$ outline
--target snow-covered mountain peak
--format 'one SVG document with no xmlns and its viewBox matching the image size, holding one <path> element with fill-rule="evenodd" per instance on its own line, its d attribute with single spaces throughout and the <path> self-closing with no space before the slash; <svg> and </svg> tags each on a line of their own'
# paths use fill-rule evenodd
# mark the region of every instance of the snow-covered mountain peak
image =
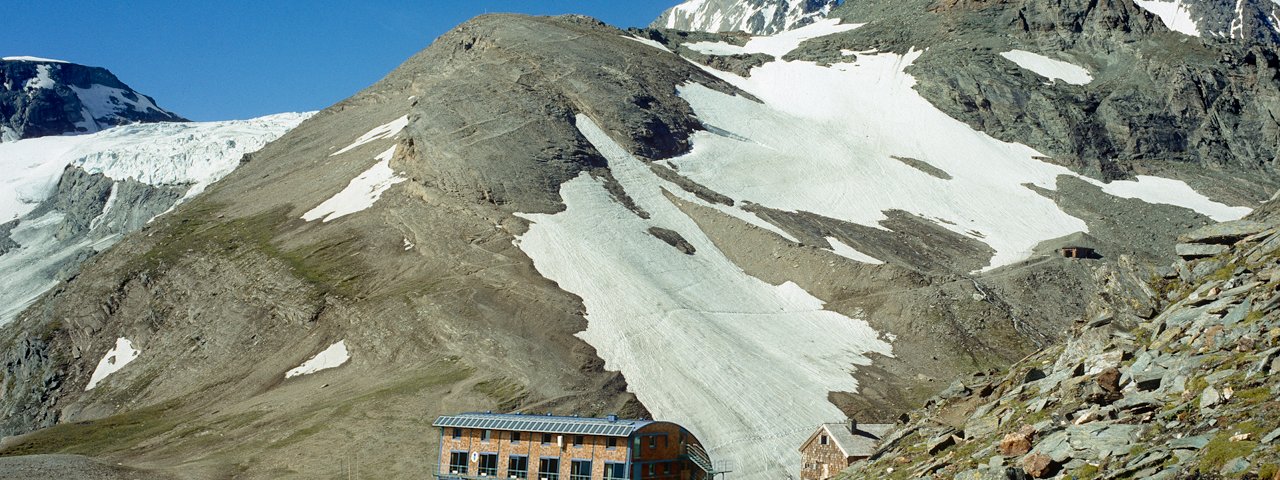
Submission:
<svg viewBox="0 0 1280 480">
<path fill-rule="evenodd" d="M 1192 36 L 1218 38 L 1241 42 L 1252 42 L 1275 43 L 1280 42 L 1280 2 L 1273 0 L 1235 0 L 1231 1 L 1207 0 L 1135 0 L 1135 4 L 1157 16 L 1170 30 Z"/>
<path fill-rule="evenodd" d="M 185 121 L 183 118 L 158 106 L 153 99 L 132 89 L 106 69 L 81 65 L 64 61 L 30 56 L 13 56 L 0 59 L 0 142 L 9 142 L 20 139 L 54 135 L 92 133 L 116 126 L 141 122 L 162 122 Z"/>
<path fill-rule="evenodd" d="M 807 25 L 827 15 L 841 1 L 837 0 L 689 0 L 664 12 L 651 26 L 658 28 L 668 28 L 680 30 L 713 32 L 742 31 L 758 35 L 768 35 Z"/>
</svg>

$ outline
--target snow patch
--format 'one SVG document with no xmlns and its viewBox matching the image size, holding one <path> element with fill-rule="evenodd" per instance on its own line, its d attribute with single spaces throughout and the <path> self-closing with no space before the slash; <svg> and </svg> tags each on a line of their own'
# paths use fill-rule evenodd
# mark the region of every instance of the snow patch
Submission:
<svg viewBox="0 0 1280 480">
<path fill-rule="evenodd" d="M 872 264 L 884 264 L 885 262 L 876 258 L 858 251 L 834 237 L 825 237 L 834 253 L 858 262 Z"/>
<path fill-rule="evenodd" d="M 617 202 L 600 181 L 584 174 L 560 186 L 566 209 L 558 214 L 519 214 L 532 223 L 515 244 L 531 257 L 539 273 L 584 299 L 589 327 L 578 335 L 597 349 L 609 369 L 626 374 L 631 391 L 659 418 L 670 419 L 689 428 L 710 447 L 712 456 L 736 460 L 739 471 L 754 472 L 753 478 L 785 476 L 800 459 L 795 449 L 817 424 L 843 415 L 825 399 L 829 391 L 856 391 L 857 384 L 850 374 L 854 365 L 869 365 L 868 353 L 891 354 L 891 349 L 866 322 L 823 309 L 823 302 L 793 283 L 773 286 L 743 272 L 663 193 L 680 191 L 627 152 L 585 115 L 579 115 L 576 124 L 585 137 L 608 159 L 612 173 L 629 197 L 651 215 L 647 221 Z M 687 255 L 644 233 L 653 225 L 676 231 L 696 248 L 696 255 Z"/>
<path fill-rule="evenodd" d="M 345 339 L 332 345 L 297 367 L 285 373 L 285 378 L 291 378 L 303 375 L 311 374 L 319 371 L 338 367 L 347 362 L 351 358 L 345 344 Z"/>
<path fill-rule="evenodd" d="M 1151 203 L 1173 205 L 1193 210 L 1220 222 L 1240 219 L 1252 212 L 1252 208 L 1229 206 L 1209 199 L 1181 181 L 1159 177 L 1138 175 L 1135 180 L 1115 181 L 1104 183 L 1098 180 L 1085 177 L 1085 180 L 1100 187 L 1104 192 L 1117 197 L 1131 199 L 1138 199 Z"/>
<path fill-rule="evenodd" d="M 1091 83 L 1093 78 L 1087 69 L 1067 62 L 1053 59 L 1031 52 L 1020 50 L 1014 50 L 999 54 L 1022 68 L 1028 70 L 1052 81 L 1060 79 L 1064 82 L 1075 85 L 1085 85 Z"/>
<path fill-rule="evenodd" d="M 90 120 L 96 125 L 89 132 L 97 131 L 100 127 L 102 121 L 109 125 L 119 112 L 130 110 L 140 112 L 153 111 L 163 113 L 167 113 L 152 102 L 148 97 L 117 88 L 95 84 L 86 89 L 72 85 L 67 86 L 75 92 L 81 103 L 87 116 L 82 126 L 87 126 Z M 128 95 L 133 95 L 136 99 L 130 99 Z"/>
<path fill-rule="evenodd" d="M 403 239 L 404 243 L 404 250 L 407 251 L 412 250 L 415 246 L 416 245 L 412 242 L 406 237 Z"/>
<path fill-rule="evenodd" d="M 39 62 L 50 63 L 71 63 L 66 61 L 60 60 L 28 56 L 12 56 L 0 58 L 0 60 L 9 61 Z"/>
<path fill-rule="evenodd" d="M 24 86 L 27 91 L 31 91 L 41 89 L 54 88 L 57 84 L 51 76 L 51 71 L 54 65 L 37 65 L 37 76 L 28 80 Z"/>
<path fill-rule="evenodd" d="M 360 137 L 354 142 L 346 147 L 330 155 L 335 156 L 345 153 L 368 143 L 378 140 L 394 137 L 408 125 L 408 116 L 406 115 L 385 124 L 374 128 Z"/>
<path fill-rule="evenodd" d="M 1164 0 L 1134 0 L 1135 4 L 1160 18 L 1161 20 L 1170 30 L 1192 36 L 1200 37 L 1201 33 L 1189 8 L 1179 0 L 1168 1 Z"/>
<path fill-rule="evenodd" d="M 126 338 L 120 336 L 117 340 L 114 348 L 106 353 L 100 361 L 92 374 L 85 390 L 88 391 L 93 389 L 102 381 L 110 375 L 119 371 L 134 360 L 141 354 L 140 350 L 134 349 L 132 342 Z"/>
<path fill-rule="evenodd" d="M 396 175 L 389 163 L 395 152 L 397 146 L 393 146 L 375 157 L 378 161 L 369 169 L 349 182 L 347 187 L 302 216 L 305 221 L 320 219 L 325 223 L 350 214 L 362 211 L 373 206 L 383 193 L 396 184 L 405 181 L 406 178 Z"/>
</svg>

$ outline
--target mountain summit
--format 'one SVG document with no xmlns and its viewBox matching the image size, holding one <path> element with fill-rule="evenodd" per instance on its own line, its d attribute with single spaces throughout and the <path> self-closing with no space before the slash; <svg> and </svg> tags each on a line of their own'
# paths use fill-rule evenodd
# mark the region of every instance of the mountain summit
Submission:
<svg viewBox="0 0 1280 480">
<path fill-rule="evenodd" d="M 141 122 L 182 121 L 186 119 L 160 108 L 153 99 L 130 88 L 107 69 L 36 57 L 3 57 L 0 63 L 0 142 L 9 142 L 21 139 L 55 135 L 97 132 L 115 126 Z"/>
<path fill-rule="evenodd" d="M 811 24 L 816 20 L 826 16 L 838 4 L 840 0 L 689 0 L 664 12 L 651 26 L 655 28 L 666 28 L 689 31 L 719 32 L 742 31 L 758 35 L 768 35 Z"/>
</svg>

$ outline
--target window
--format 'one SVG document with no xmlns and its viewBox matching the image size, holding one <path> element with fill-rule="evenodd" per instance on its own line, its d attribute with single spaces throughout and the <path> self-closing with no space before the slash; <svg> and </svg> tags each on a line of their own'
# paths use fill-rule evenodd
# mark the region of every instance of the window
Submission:
<svg viewBox="0 0 1280 480">
<path fill-rule="evenodd" d="M 649 448 L 651 449 L 655 449 L 657 444 L 656 442 L 657 438 L 656 436 L 652 436 L 650 437 L 649 438 Z"/>
<path fill-rule="evenodd" d="M 541 458 L 539 464 L 539 471 L 538 476 L 540 480 L 559 480 L 560 462 L 559 458 Z"/>
<path fill-rule="evenodd" d="M 663 469 L 664 475 L 668 476 L 671 475 L 671 467 L 672 467 L 671 463 L 664 463 L 663 465 Z"/>
<path fill-rule="evenodd" d="M 647 469 L 648 471 L 648 475 L 651 477 L 656 475 L 656 464 L 649 464 Z"/>
<path fill-rule="evenodd" d="M 512 432 L 511 435 L 511 442 L 514 443 L 519 443 L 521 439 L 521 433 L 519 432 Z"/>
<path fill-rule="evenodd" d="M 606 441 L 606 445 L 608 449 L 614 449 L 617 447 L 618 439 L 615 437 L 609 437 Z"/>
<path fill-rule="evenodd" d="M 452 431 L 452 438 L 456 440 L 461 439 L 462 435 L 462 428 L 458 428 L 454 427 Z"/>
<path fill-rule="evenodd" d="M 574 438 L 574 446 L 579 447 L 579 448 L 585 444 L 585 439 L 583 435 L 575 435 Z"/>
<path fill-rule="evenodd" d="M 588 460 L 573 460 L 571 463 L 570 476 L 570 480 L 590 480 L 592 473 L 592 462 Z"/>
<path fill-rule="evenodd" d="M 542 442 L 540 442 L 544 445 L 548 445 L 552 443 L 552 434 L 546 433 L 545 432 L 542 436 Z"/>
<path fill-rule="evenodd" d="M 479 465 L 478 472 L 481 477 L 496 477 L 498 473 L 498 455 L 494 453 L 479 454 Z"/>
<path fill-rule="evenodd" d="M 626 465 L 623 463 L 606 463 L 605 465 L 604 476 L 605 480 L 621 480 L 626 479 Z"/>
<path fill-rule="evenodd" d="M 486 442 L 490 441 L 492 436 L 492 431 L 490 430 L 482 430 L 481 433 L 481 441 Z"/>
<path fill-rule="evenodd" d="M 450 453 L 450 460 L 449 473 L 456 474 L 465 475 L 469 473 L 468 455 L 467 452 L 462 452 L 456 451 Z"/>
<path fill-rule="evenodd" d="M 528 456 L 511 456 L 509 460 L 508 471 L 508 476 L 513 479 L 526 479 L 528 475 Z"/>
<path fill-rule="evenodd" d="M 822 435 L 820 438 L 820 444 L 823 445 L 828 445 L 829 441 L 827 435 Z"/>
</svg>

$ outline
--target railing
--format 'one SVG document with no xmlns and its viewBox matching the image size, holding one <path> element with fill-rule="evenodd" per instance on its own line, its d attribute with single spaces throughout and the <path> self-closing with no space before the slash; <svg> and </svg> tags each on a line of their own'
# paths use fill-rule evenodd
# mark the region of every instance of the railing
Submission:
<svg viewBox="0 0 1280 480">
<path fill-rule="evenodd" d="M 591 476 L 589 474 L 587 475 L 571 475 L 569 476 L 569 480 L 591 480 Z"/>
<path fill-rule="evenodd" d="M 508 477 L 512 479 L 527 479 L 528 475 L 528 470 L 508 470 Z"/>
</svg>

